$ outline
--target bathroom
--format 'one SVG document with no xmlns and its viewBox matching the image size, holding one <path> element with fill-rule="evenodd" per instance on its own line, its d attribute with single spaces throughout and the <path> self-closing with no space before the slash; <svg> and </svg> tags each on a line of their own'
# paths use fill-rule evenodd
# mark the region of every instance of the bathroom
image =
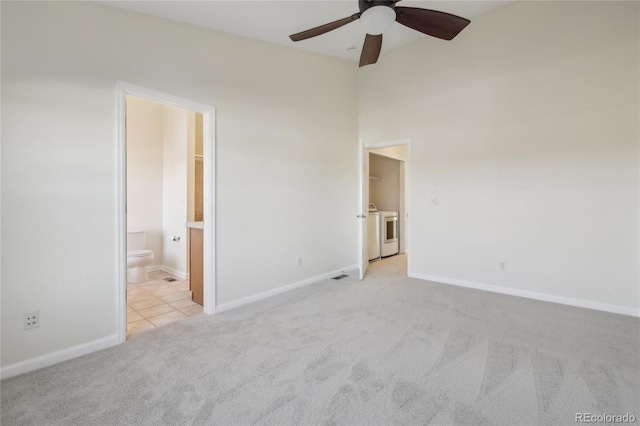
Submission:
<svg viewBox="0 0 640 426">
<path fill-rule="evenodd" d="M 128 95 L 126 102 L 127 126 L 126 130 L 127 166 L 127 339 L 137 334 L 202 312 L 202 301 L 193 296 L 190 280 L 190 253 L 188 224 L 201 223 L 203 215 L 202 190 L 202 115 L 185 109 L 158 103 Z M 196 258 L 202 253 L 194 253 Z"/>
</svg>

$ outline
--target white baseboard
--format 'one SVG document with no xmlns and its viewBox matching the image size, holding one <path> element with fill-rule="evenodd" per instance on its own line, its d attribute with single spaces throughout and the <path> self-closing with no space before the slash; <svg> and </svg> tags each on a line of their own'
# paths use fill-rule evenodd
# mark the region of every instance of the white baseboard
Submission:
<svg viewBox="0 0 640 426">
<path fill-rule="evenodd" d="M 1 368 L 0 373 L 0 378 L 3 379 L 16 376 L 68 360 L 94 352 L 103 349 L 119 344 L 118 335 L 116 334 L 110 336 L 72 347 L 68 348 L 13 364 Z"/>
<path fill-rule="evenodd" d="M 358 264 L 354 264 L 356 265 L 352 265 L 344 268 L 339 272 L 350 272 L 355 270 L 359 270 L 359 266 Z"/>
<path fill-rule="evenodd" d="M 189 279 L 189 273 L 188 273 L 171 268 L 164 265 L 154 265 L 147 268 L 148 272 L 154 272 L 161 271 L 169 273 L 175 276 L 181 280 L 184 280 Z"/>
<path fill-rule="evenodd" d="M 476 289 L 515 296 L 566 305 L 631 316 L 640 317 L 640 310 L 628 307 L 595 302 L 587 300 L 571 298 L 549 294 L 517 289 L 451 278 L 432 275 L 411 273 L 410 277 L 434 282 Z"/>
<path fill-rule="evenodd" d="M 114 335 L 76 346 L 9 365 L 0 369 L 0 378 L 3 379 L 16 376 L 68 360 L 119 344 L 118 335 Z M 353 265 L 347 267 L 312 277 L 306 279 L 298 282 L 283 286 L 241 299 L 220 305 L 216 307 L 215 312 L 218 313 L 233 309 L 238 307 L 308 285 L 319 282 L 343 273 L 358 269 L 358 265 Z M 148 270 L 153 271 L 162 270 L 177 276 L 184 276 L 184 273 L 180 274 L 175 270 L 161 266 L 151 266 Z"/>
<path fill-rule="evenodd" d="M 172 268 L 165 265 L 164 264 L 161 268 L 162 271 L 169 273 L 173 275 L 181 280 L 185 280 L 188 279 L 188 275 L 186 272 L 177 270 Z"/>
<path fill-rule="evenodd" d="M 290 284 L 279 287 L 237 300 L 229 302 L 216 306 L 215 313 L 221 313 L 251 303 L 261 300 L 286 292 L 305 286 L 319 282 L 333 277 L 342 273 L 358 269 L 358 265 L 353 265 L 312 277 Z"/>
</svg>

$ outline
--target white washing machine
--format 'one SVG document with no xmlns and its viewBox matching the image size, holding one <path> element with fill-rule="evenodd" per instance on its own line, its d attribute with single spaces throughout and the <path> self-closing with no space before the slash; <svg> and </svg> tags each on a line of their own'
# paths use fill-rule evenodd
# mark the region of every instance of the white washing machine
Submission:
<svg viewBox="0 0 640 426">
<path fill-rule="evenodd" d="M 370 203 L 367 221 L 368 238 L 368 254 L 369 260 L 380 258 L 380 215 L 374 203 Z"/>
<path fill-rule="evenodd" d="M 379 211 L 380 223 L 380 253 L 381 257 L 385 257 L 394 255 L 399 253 L 398 230 L 398 211 Z"/>
</svg>

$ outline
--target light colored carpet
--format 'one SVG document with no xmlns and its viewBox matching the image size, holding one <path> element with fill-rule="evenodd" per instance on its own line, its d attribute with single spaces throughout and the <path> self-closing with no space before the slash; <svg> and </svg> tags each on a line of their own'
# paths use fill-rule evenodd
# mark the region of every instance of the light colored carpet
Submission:
<svg viewBox="0 0 640 426">
<path fill-rule="evenodd" d="M 575 424 L 575 412 L 640 415 L 640 320 L 634 318 L 472 290 L 405 278 L 404 256 L 398 256 L 372 264 L 367 278 L 362 283 L 352 276 L 339 281 L 328 280 L 212 317 L 198 316 L 146 333 L 118 346 L 1 382 L 2 425 L 180 425 L 201 424 L 236 425 L 262 424 L 281 425 L 502 424 L 506 425 Z"/>
</svg>

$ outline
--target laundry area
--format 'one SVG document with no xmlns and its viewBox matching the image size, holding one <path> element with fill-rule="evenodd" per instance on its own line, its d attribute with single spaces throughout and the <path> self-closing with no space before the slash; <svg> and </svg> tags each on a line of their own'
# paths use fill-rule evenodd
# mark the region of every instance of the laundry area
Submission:
<svg viewBox="0 0 640 426">
<path fill-rule="evenodd" d="M 407 149 L 406 145 L 383 148 L 369 150 L 369 208 L 367 224 L 368 230 L 368 246 L 369 260 L 373 261 L 387 257 L 406 253 L 407 242 L 406 233 L 407 224 L 406 187 L 406 167 Z"/>
</svg>

